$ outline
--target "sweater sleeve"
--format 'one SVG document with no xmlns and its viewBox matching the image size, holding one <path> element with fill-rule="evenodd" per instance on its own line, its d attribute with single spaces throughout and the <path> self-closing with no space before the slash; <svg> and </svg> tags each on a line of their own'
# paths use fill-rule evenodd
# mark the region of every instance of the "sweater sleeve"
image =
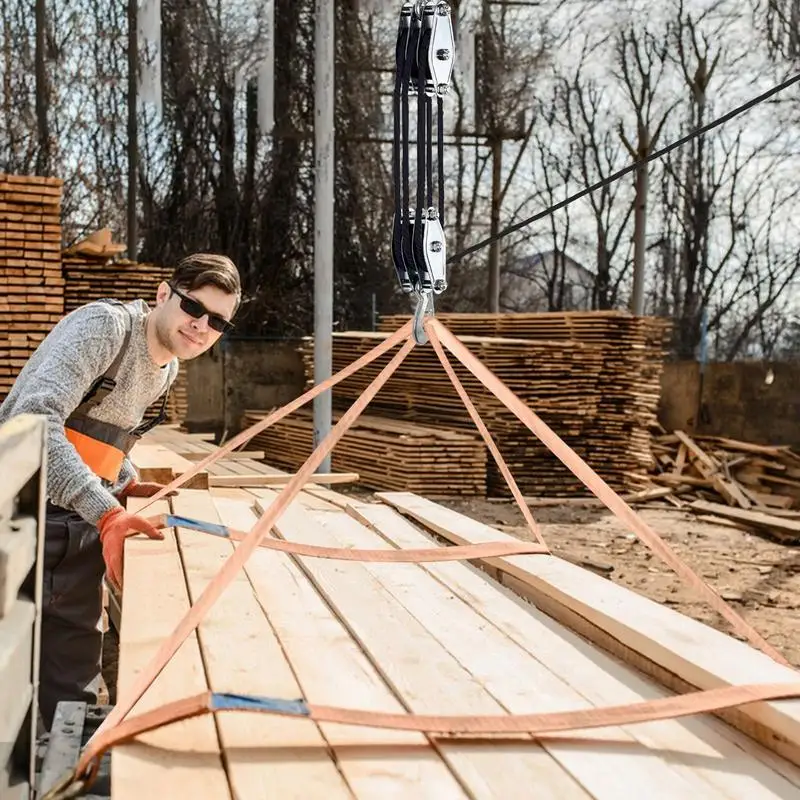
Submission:
<svg viewBox="0 0 800 800">
<path fill-rule="evenodd" d="M 65 435 L 64 423 L 97 378 L 109 367 L 124 341 L 125 323 L 118 312 L 110 306 L 98 303 L 84 306 L 61 320 L 41 345 L 42 356 L 31 371 L 20 377 L 23 381 L 14 410 L 14 414 L 29 413 L 46 415 L 48 423 L 47 449 L 48 453 L 47 486 L 48 496 L 54 504 L 74 511 L 89 523 L 96 524 L 106 511 L 119 505 L 117 500 L 83 461 Z"/>
</svg>

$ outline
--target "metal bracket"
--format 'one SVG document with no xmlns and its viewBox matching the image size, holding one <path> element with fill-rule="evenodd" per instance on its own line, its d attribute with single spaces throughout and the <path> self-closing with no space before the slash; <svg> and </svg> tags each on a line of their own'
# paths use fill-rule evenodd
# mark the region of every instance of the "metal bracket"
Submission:
<svg viewBox="0 0 800 800">
<path fill-rule="evenodd" d="M 424 329 L 424 321 L 427 316 L 432 316 L 434 312 L 434 296 L 432 291 L 427 291 L 419 294 L 416 308 L 414 316 L 413 336 L 417 344 L 426 344 L 428 340 L 427 335 Z"/>
<path fill-rule="evenodd" d="M 429 279 L 434 293 L 439 294 L 447 288 L 446 273 L 446 244 L 442 224 L 436 209 L 432 207 L 425 212 L 424 231 L 423 236 L 425 260 Z"/>
<path fill-rule="evenodd" d="M 432 32 L 430 47 L 428 53 L 429 82 L 426 88 L 428 94 L 442 96 L 448 93 L 452 77 L 455 58 L 455 40 L 451 17 L 451 10 L 448 3 L 429 0 L 425 5 L 425 13 L 432 16 L 431 24 Z"/>
</svg>

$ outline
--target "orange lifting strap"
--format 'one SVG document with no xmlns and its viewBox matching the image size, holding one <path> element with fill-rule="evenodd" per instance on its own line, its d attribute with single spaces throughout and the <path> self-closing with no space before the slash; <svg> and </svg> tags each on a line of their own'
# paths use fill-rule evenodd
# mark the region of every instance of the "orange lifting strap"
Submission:
<svg viewBox="0 0 800 800">
<path fill-rule="evenodd" d="M 401 343 L 400 349 L 322 441 L 249 532 L 226 529 L 227 535 L 241 542 L 140 675 L 131 691 L 123 696 L 87 744 L 75 771 L 46 796 L 46 800 L 67 797 L 78 786 L 87 787 L 92 781 L 103 752 L 142 733 L 182 719 L 220 711 L 254 711 L 305 716 L 313 720 L 445 734 L 460 733 L 478 735 L 525 733 L 533 735 L 643 722 L 711 712 L 752 702 L 800 697 L 800 682 L 789 684 L 738 686 L 697 692 L 623 706 L 557 713 L 492 717 L 395 714 L 319 706 L 298 701 L 205 693 L 166 705 L 128 720 L 127 715 L 259 545 L 295 554 L 369 561 L 410 561 L 439 560 L 430 550 L 408 551 L 350 551 L 337 548 L 313 548 L 299 543 L 264 541 L 277 520 L 312 477 L 319 466 L 415 346 L 411 320 L 365 355 L 290 403 L 244 431 L 181 475 L 149 500 L 142 510 L 161 499 L 217 460 Z M 738 633 L 781 664 L 789 663 L 772 647 L 666 544 L 651 527 L 524 403 L 488 369 L 439 321 L 432 317 L 425 319 L 425 331 L 443 366 L 495 459 L 539 545 L 520 543 L 519 551 L 547 553 L 547 547 L 510 471 L 445 354 L 445 347 L 534 434 L 639 538 L 689 583 Z M 479 554 L 502 552 L 509 544 L 500 542 L 461 548 L 449 557 L 474 558 Z M 450 547 L 441 552 L 444 559 Z"/>
</svg>

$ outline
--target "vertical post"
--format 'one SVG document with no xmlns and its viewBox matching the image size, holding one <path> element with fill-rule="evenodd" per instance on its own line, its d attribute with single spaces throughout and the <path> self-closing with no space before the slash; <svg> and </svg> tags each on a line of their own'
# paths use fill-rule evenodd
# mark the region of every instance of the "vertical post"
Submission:
<svg viewBox="0 0 800 800">
<path fill-rule="evenodd" d="M 644 313 L 644 297 L 646 242 L 647 202 L 649 179 L 649 166 L 644 164 L 637 170 L 636 183 L 635 215 L 634 236 L 634 254 L 633 287 L 631 305 L 632 314 L 641 317 Z M 650 147 L 647 146 L 639 149 L 639 157 L 643 158 L 650 154 Z"/>
<path fill-rule="evenodd" d="M 46 49 L 47 17 L 45 0 L 36 0 L 35 11 L 35 98 L 37 125 L 37 151 L 36 174 L 40 176 L 49 176 L 51 168 L 50 137 L 48 117 L 49 109 L 49 91 L 46 58 Z"/>
<path fill-rule="evenodd" d="M 315 229 L 314 252 L 314 380 L 317 385 L 331 376 L 332 370 L 334 189 L 334 88 L 335 48 L 334 44 L 335 0 L 316 0 L 315 37 Z M 314 447 L 331 431 L 332 403 L 331 390 L 314 398 Z M 318 471 L 331 472 L 331 458 L 329 454 L 320 465 Z"/>
<path fill-rule="evenodd" d="M 128 143 L 127 227 L 127 252 L 129 260 L 136 261 L 138 257 L 137 200 L 138 144 L 137 104 L 138 58 L 138 0 L 128 0 L 127 10 L 128 28 L 128 121 L 127 129 Z"/>
<path fill-rule="evenodd" d="M 492 180 L 490 222 L 490 237 L 496 237 L 500 232 L 502 169 L 503 140 L 500 133 L 496 131 L 492 146 Z M 487 311 L 491 313 L 499 313 L 500 309 L 501 277 L 500 254 L 500 242 L 495 239 L 489 246 L 489 265 Z"/>
</svg>

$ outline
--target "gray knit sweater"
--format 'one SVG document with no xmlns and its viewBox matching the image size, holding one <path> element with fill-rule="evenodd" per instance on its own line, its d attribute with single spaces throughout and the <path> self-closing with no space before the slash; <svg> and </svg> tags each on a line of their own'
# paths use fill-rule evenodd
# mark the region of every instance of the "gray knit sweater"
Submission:
<svg viewBox="0 0 800 800">
<path fill-rule="evenodd" d="M 119 504 L 113 495 L 137 474 L 127 457 L 117 482 L 112 485 L 96 476 L 84 463 L 65 435 L 64 423 L 93 383 L 111 364 L 123 343 L 128 312 L 124 307 L 95 301 L 79 308 L 65 316 L 51 331 L 24 367 L 0 409 L 0 423 L 23 412 L 48 416 L 48 443 L 47 492 L 51 503 L 74 511 L 94 525 L 105 512 Z M 90 409 L 89 416 L 131 430 L 140 423 L 148 406 L 162 395 L 177 373 L 177 358 L 162 368 L 152 361 L 147 347 L 144 325 L 149 308 L 142 300 L 127 303 L 134 319 L 129 348 L 119 367 L 116 388 L 98 405 Z"/>
</svg>

